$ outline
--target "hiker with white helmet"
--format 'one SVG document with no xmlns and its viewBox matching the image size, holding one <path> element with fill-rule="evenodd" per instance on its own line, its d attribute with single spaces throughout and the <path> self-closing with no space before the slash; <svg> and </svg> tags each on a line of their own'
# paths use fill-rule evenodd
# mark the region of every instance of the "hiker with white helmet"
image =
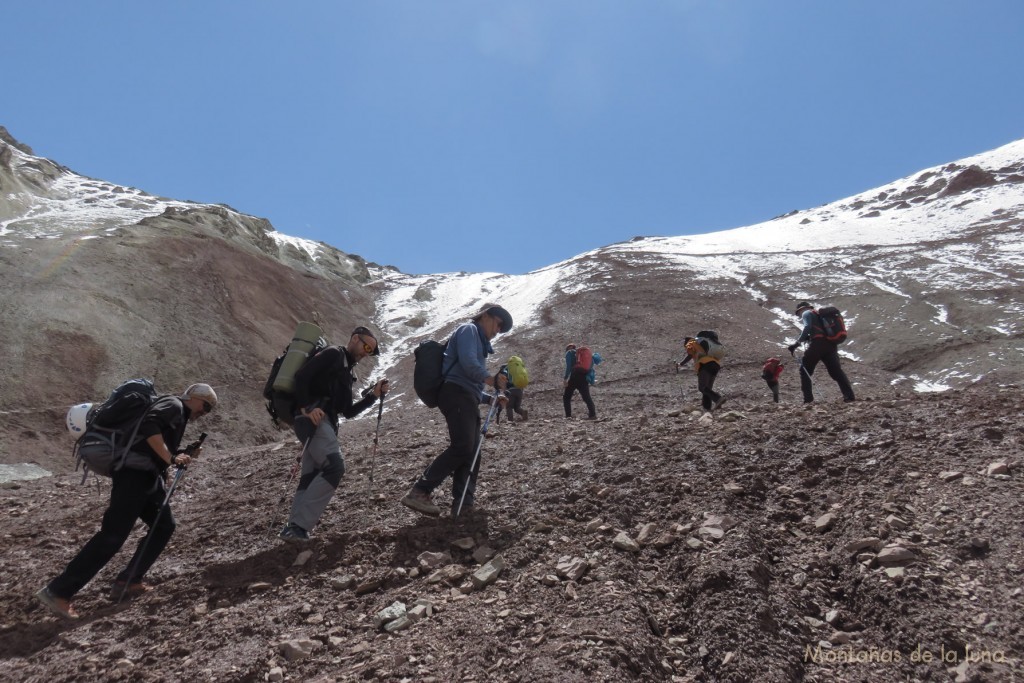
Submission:
<svg viewBox="0 0 1024 683">
<path fill-rule="evenodd" d="M 142 579 L 161 553 L 173 534 L 176 524 L 170 511 L 164 485 L 164 474 L 172 466 L 185 469 L 201 451 L 201 442 L 184 450 L 179 449 L 187 424 L 212 411 L 217 404 L 217 397 L 212 387 L 203 383 L 190 385 L 180 396 L 161 396 L 146 407 L 133 432 L 133 440 L 125 446 L 125 455 L 121 464 L 110 473 L 112 480 L 110 503 L 103 516 L 100 528 L 61 573 L 35 595 L 50 611 L 68 619 L 80 618 L 71 603 L 73 598 L 117 553 L 129 536 L 137 520 L 141 519 L 150 529 L 124 570 L 117 576 L 111 590 L 111 598 L 140 595 L 152 589 Z"/>
</svg>

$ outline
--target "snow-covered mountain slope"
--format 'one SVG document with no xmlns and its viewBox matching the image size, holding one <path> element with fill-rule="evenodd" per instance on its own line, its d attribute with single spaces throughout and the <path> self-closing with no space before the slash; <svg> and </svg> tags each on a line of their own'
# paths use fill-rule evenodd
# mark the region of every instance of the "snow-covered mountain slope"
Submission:
<svg viewBox="0 0 1024 683">
<path fill-rule="evenodd" d="M 634 308 L 655 308 L 664 304 L 701 306 L 701 289 L 729 292 L 730 307 L 749 303 L 769 313 L 760 338 L 778 352 L 779 338 L 796 333 L 793 304 L 800 299 L 835 303 L 847 311 L 852 338 L 842 351 L 849 359 L 869 361 L 896 372 L 893 382 L 911 381 L 918 390 L 941 389 L 976 381 L 1002 369 L 1021 370 L 1024 263 L 1024 140 L 961 161 L 925 170 L 881 187 L 820 207 L 791 213 L 760 224 L 705 235 L 639 238 L 604 247 L 526 275 L 466 274 L 408 276 L 395 272 L 378 275 L 386 285 L 378 301 L 377 323 L 394 339 L 393 356 L 382 363 L 385 368 L 408 354 L 419 339 L 443 335 L 487 301 L 503 303 L 516 319 L 518 333 L 537 331 L 544 309 L 563 309 L 558 300 L 589 294 L 600 296 L 644 279 L 691 281 L 696 299 L 634 301 Z M 676 338 L 694 331 L 684 329 L 671 332 Z M 590 334 L 600 340 L 599 329 Z"/>
<path fill-rule="evenodd" d="M 326 244 L 283 234 L 274 230 L 268 221 L 244 214 L 226 206 L 174 200 L 155 196 L 140 190 L 82 176 L 48 159 L 32 155 L 31 149 L 17 143 L 0 126 L 0 189 L 0 248 L 20 248 L 27 240 L 67 238 L 82 240 L 110 237 L 120 229 L 165 217 L 178 221 L 215 228 L 223 236 L 257 248 L 275 258 L 312 272 L 329 273 L 365 279 L 365 266 L 361 258 L 350 256 Z"/>
<path fill-rule="evenodd" d="M 334 340 L 369 318 L 380 328 L 385 351 L 368 373 L 393 379 L 393 406 L 416 405 L 411 392 L 412 351 L 423 338 L 442 339 L 487 303 L 504 304 L 516 321 L 515 330 L 497 339 L 498 356 L 523 355 L 531 371 L 532 391 L 559 390 L 564 343 L 585 341 L 604 353 L 601 382 L 626 392 L 679 391 L 666 374 L 669 360 L 679 357 L 682 337 L 705 328 L 717 329 L 731 350 L 722 381 L 734 391 L 761 392 L 759 369 L 765 357 L 782 354 L 797 332 L 794 304 L 803 298 L 844 309 L 852 335 L 842 351 L 860 394 L 961 387 L 978 381 L 1017 382 L 1024 378 L 1021 335 L 1024 196 L 1024 141 L 931 169 L 836 202 L 733 230 L 683 237 L 645 237 L 603 247 L 521 276 L 496 273 L 402 274 L 325 245 L 279 233 L 266 221 L 223 206 L 172 200 L 83 176 L 33 153 L 0 129 L 0 280 L 6 291 L 0 340 L 9 348 L 8 395 L 0 391 L 0 410 L 29 396 L 41 404 L 80 400 L 128 373 L 153 372 L 147 362 L 177 369 L 170 376 L 184 378 L 196 366 L 209 381 L 237 388 L 238 415 L 260 414 L 259 394 L 268 361 L 281 349 L 296 321 L 319 315 Z M 40 331 L 47 337 L 49 354 L 66 360 L 56 364 L 26 339 Z M 38 379 L 58 371 L 79 379 L 74 388 Z M 202 294 L 180 289 L 183 281 L 202 283 Z M 195 361 L 192 337 L 209 340 Z"/>
</svg>

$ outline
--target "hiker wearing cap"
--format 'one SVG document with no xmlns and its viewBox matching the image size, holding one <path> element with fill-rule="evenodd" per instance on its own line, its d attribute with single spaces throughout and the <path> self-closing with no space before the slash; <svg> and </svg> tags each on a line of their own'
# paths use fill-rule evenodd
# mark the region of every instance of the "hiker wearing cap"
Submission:
<svg viewBox="0 0 1024 683">
<path fill-rule="evenodd" d="M 329 346 L 320 351 L 302 366 L 295 375 L 293 430 L 303 445 L 299 483 L 291 508 L 288 522 L 278 536 L 288 543 L 306 543 L 341 481 L 345 468 L 337 433 L 339 417 L 353 418 L 374 403 L 386 393 L 388 386 L 386 378 L 378 381 L 367 395 L 357 402 L 353 402 L 354 367 L 363 357 L 380 355 L 380 347 L 376 338 L 368 328 L 360 326 L 353 331 L 346 346 Z"/>
<path fill-rule="evenodd" d="M 590 394 L 590 385 L 596 383 L 595 365 L 601 362 L 600 354 L 592 353 L 588 347 L 571 343 L 566 346 L 565 361 L 565 369 L 563 377 L 563 405 L 566 419 L 572 417 L 571 401 L 574 393 L 578 392 L 588 409 L 588 419 L 593 421 L 597 418 L 595 405 Z"/>
<path fill-rule="evenodd" d="M 213 388 L 206 384 L 192 384 L 179 396 L 161 396 L 147 409 L 139 424 L 136 442 L 129 447 L 130 452 L 144 457 L 125 458 L 123 466 L 113 472 L 109 506 L 103 516 L 100 529 L 85 545 L 61 573 L 36 594 L 37 598 L 54 613 L 69 619 L 77 619 L 78 615 L 71 604 L 73 598 L 117 553 L 129 536 L 137 520 L 141 519 L 151 529 L 146 537 L 140 541 L 132 558 L 116 578 L 111 590 L 111 597 L 140 595 L 152 588 L 141 580 L 159 556 L 173 534 L 176 524 L 165 496 L 164 473 L 173 465 L 186 468 L 201 451 L 201 446 L 185 451 L 179 449 L 187 423 L 211 412 L 218 402 Z"/>
<path fill-rule="evenodd" d="M 800 377 L 804 403 L 812 403 L 814 399 L 812 375 L 819 361 L 824 364 L 830 377 L 837 383 L 844 398 L 844 402 L 853 402 L 855 398 L 851 384 L 841 366 L 837 344 L 826 339 L 818 313 L 808 301 L 798 303 L 795 314 L 802 320 L 803 326 L 802 333 L 795 342 L 787 347 L 792 356 L 801 343 L 810 342 L 800 361 Z"/>
<path fill-rule="evenodd" d="M 500 392 L 506 388 L 506 377 L 499 374 L 491 375 L 486 366 L 486 358 L 495 352 L 490 342 L 500 333 L 508 333 L 514 324 L 511 316 L 502 306 L 488 306 L 470 321 L 459 326 L 452 335 L 445 350 L 442 368 L 444 380 L 438 395 L 438 406 L 445 418 L 451 443 L 428 467 L 400 503 L 425 515 L 438 516 L 442 511 L 431 499 L 431 494 L 450 474 L 452 478 L 453 516 L 461 499 L 463 510 L 473 507 L 476 483 L 480 467 L 479 457 L 474 461 L 482 435 L 479 405 L 493 400 L 484 387 L 489 386 Z M 507 404 L 507 398 L 501 394 L 498 399 L 502 408 Z"/>
</svg>

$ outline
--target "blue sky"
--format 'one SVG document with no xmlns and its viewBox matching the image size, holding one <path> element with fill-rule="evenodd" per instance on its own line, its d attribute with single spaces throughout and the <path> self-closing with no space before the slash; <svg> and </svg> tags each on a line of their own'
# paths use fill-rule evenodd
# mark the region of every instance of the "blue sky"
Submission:
<svg viewBox="0 0 1024 683">
<path fill-rule="evenodd" d="M 39 2 L 7 3 L 0 52 L 4 66 L 0 122 L 25 145 L 83 174 L 178 199 L 229 204 L 240 211 L 267 218 L 283 233 L 314 239 L 410 273 L 481 271 L 523 273 L 635 235 L 682 235 L 734 228 L 839 199 L 927 168 L 1024 138 L 1023 40 L 1024 1 L 832 0 L 458 1 L 315 1 Z"/>
</svg>

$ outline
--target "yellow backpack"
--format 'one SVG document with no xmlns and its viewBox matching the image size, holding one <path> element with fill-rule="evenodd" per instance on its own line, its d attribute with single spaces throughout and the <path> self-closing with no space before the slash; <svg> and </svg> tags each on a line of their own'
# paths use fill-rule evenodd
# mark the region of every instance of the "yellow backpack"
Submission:
<svg viewBox="0 0 1024 683">
<path fill-rule="evenodd" d="M 524 389 L 529 383 L 529 379 L 528 374 L 522 359 L 516 355 L 509 358 L 507 365 L 509 378 L 513 387 L 520 389 Z"/>
</svg>

